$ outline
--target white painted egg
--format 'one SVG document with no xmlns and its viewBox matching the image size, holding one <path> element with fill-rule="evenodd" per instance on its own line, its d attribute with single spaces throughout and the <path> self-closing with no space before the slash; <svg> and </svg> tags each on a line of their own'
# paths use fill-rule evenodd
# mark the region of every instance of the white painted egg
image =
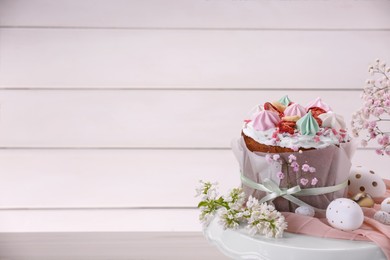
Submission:
<svg viewBox="0 0 390 260">
<path fill-rule="evenodd" d="M 345 198 L 339 198 L 332 201 L 328 206 L 326 212 L 326 217 L 329 224 L 333 227 L 340 230 L 349 231 L 357 229 L 361 226 L 364 220 L 364 216 L 363 212 L 361 208 L 357 203 L 352 200 Z"/>
<path fill-rule="evenodd" d="M 348 193 L 353 195 L 362 192 L 368 193 L 371 197 L 375 198 L 384 196 L 386 190 L 386 186 L 382 178 L 373 171 L 363 167 L 359 166 L 360 167 L 355 167 L 351 169 L 350 174 L 348 180 Z"/>
<path fill-rule="evenodd" d="M 313 208 L 308 206 L 301 206 L 297 208 L 296 207 L 295 213 L 302 215 L 307 216 L 313 217 L 315 214 L 315 212 Z"/>
<path fill-rule="evenodd" d="M 390 197 L 385 199 L 384 199 L 381 204 L 381 210 L 385 212 L 390 213 Z"/>
<path fill-rule="evenodd" d="M 377 211 L 374 215 L 374 219 L 384 224 L 389 225 L 390 225 L 390 214 L 388 212 L 382 211 Z"/>
</svg>

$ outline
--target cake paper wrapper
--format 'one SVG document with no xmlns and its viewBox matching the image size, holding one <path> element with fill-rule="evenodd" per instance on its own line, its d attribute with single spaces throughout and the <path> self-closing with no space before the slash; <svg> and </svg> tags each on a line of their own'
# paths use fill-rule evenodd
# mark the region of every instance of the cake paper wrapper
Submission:
<svg viewBox="0 0 390 260">
<path fill-rule="evenodd" d="M 265 159 L 266 153 L 256 152 L 251 152 L 246 146 L 244 139 L 242 137 L 232 142 L 232 149 L 239 163 L 241 173 L 247 178 L 256 183 L 262 184 L 265 179 L 271 180 L 281 188 L 290 188 L 294 186 L 299 185 L 301 189 L 334 186 L 347 181 L 350 172 L 351 164 L 351 159 L 356 148 L 356 142 L 352 141 L 347 143 L 343 143 L 338 146 L 332 145 L 322 149 L 316 149 L 303 151 L 302 153 L 296 152 L 278 153 L 284 163 L 270 163 Z M 316 208 L 325 210 L 329 203 L 336 198 L 346 197 L 347 191 L 347 186 L 337 191 L 320 195 L 306 196 L 295 196 L 300 200 Z M 291 167 L 287 163 L 291 154 L 295 155 L 297 159 L 297 163 L 301 166 L 306 163 L 317 170 L 313 173 L 293 172 Z M 293 212 L 298 206 L 282 197 L 278 197 L 272 201 L 278 211 L 289 211 Z M 266 192 L 249 187 L 244 184 L 242 186 L 244 191 L 247 196 L 252 196 L 260 199 L 267 195 Z M 309 180 L 307 185 L 300 184 L 301 176 Z M 281 181 L 276 174 L 280 171 L 284 172 L 285 176 Z M 310 185 L 313 178 L 317 178 L 318 182 L 315 186 Z"/>
</svg>

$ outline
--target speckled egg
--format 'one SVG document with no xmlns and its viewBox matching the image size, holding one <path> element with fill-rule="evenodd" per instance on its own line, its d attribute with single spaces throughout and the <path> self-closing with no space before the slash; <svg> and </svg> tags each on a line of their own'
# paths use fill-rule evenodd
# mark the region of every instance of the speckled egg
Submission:
<svg viewBox="0 0 390 260">
<path fill-rule="evenodd" d="M 390 214 L 388 212 L 382 211 L 377 211 L 374 215 L 374 217 L 373 218 L 378 221 L 384 224 L 389 225 L 390 225 Z"/>
<path fill-rule="evenodd" d="M 315 214 L 315 212 L 313 208 L 308 206 L 301 206 L 297 208 L 296 207 L 295 213 L 302 215 L 307 216 L 313 217 Z"/>
<path fill-rule="evenodd" d="M 348 193 L 352 195 L 362 192 L 364 192 L 370 195 L 374 198 L 385 196 L 384 195 L 386 191 L 386 186 L 382 178 L 373 171 L 363 167 L 359 166 L 351 169 L 350 174 L 348 180 Z"/>
<path fill-rule="evenodd" d="M 381 210 L 385 212 L 390 213 L 390 197 L 385 199 L 384 199 L 381 204 Z"/>
<path fill-rule="evenodd" d="M 329 224 L 333 227 L 340 230 L 349 231 L 357 229 L 361 226 L 364 220 L 364 216 L 363 212 L 361 208 L 357 203 L 352 200 L 345 198 L 339 198 L 332 201 L 328 206 L 326 212 L 326 217 Z"/>
</svg>

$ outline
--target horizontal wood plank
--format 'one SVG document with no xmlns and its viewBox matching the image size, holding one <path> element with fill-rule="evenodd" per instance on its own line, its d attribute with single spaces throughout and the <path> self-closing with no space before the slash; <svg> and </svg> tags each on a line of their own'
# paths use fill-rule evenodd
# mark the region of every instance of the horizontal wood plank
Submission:
<svg viewBox="0 0 390 260">
<path fill-rule="evenodd" d="M 219 181 L 223 191 L 239 186 L 239 168 L 231 151 L 185 151 L 123 150 L 103 151 L 85 150 L 81 151 L 63 150 L 12 151 L 2 150 L 0 154 L 0 208 L 57 208 L 76 207 L 80 208 L 106 207 L 111 208 L 119 207 L 123 208 L 132 207 L 195 207 L 199 201 L 195 196 L 195 189 L 201 180 Z"/>
<path fill-rule="evenodd" d="M 207 1 L 187 0 L 174 0 L 164 1 L 154 0 L 132 1 L 116 0 L 87 0 L 79 1 L 75 0 L 61 1 L 33 0 L 1 0 L 0 5 L 0 26 L 50 26 L 113 27 L 117 28 L 138 27 L 179 28 L 252 28 L 315 29 L 389 29 L 390 21 L 388 14 L 390 7 L 389 1 L 383 0 L 366 1 L 362 0 L 322 1 L 303 1 L 299 0 L 291 1 L 264 1 L 260 0 L 246 1 L 229 1 L 211 0 Z"/>
<path fill-rule="evenodd" d="M 66 91 L 0 90 L 1 117 L 0 134 L 0 147 L 6 148 L 19 147 L 78 147 L 173 148 L 225 148 L 230 147 L 231 140 L 240 135 L 243 120 L 249 117 L 249 111 L 257 104 L 277 100 L 289 92 L 283 91 L 167 91 L 160 90 L 148 91 L 141 90 L 105 91 Z M 343 115 L 348 125 L 350 121 L 352 113 L 361 106 L 360 91 L 298 91 L 291 94 L 290 98 L 294 101 L 304 105 L 319 96 L 332 107 L 335 112 Z"/>
<path fill-rule="evenodd" d="M 0 209 L 31 209 L 44 208 L 56 210 L 67 208 L 91 209 L 93 211 L 100 208 L 114 209 L 118 208 L 124 210 L 134 207 L 152 207 L 165 208 L 195 207 L 200 200 L 195 197 L 195 189 L 198 185 L 198 180 L 213 181 L 219 181 L 221 193 L 226 193 L 229 189 L 240 186 L 238 165 L 231 150 L 0 150 Z M 353 164 L 368 167 L 384 178 L 390 179 L 390 174 L 386 169 L 390 162 L 390 157 L 380 157 L 370 150 L 358 150 L 353 160 Z"/>
<path fill-rule="evenodd" d="M 173 89 L 177 88 L 262 89 L 260 88 L 304 89 L 357 89 L 362 87 L 368 75 L 367 68 L 376 58 L 390 61 L 390 31 L 219 31 L 173 30 L 169 31 L 149 30 L 126 31 L 122 30 L 40 29 L 0 29 L 0 88 L 163 88 Z"/>
<path fill-rule="evenodd" d="M 48 233 L 4 233 L 0 234 L 0 259 L 25 260 L 47 260 L 51 259 L 62 260 L 103 260 L 112 259 L 119 260 L 142 259 L 166 259 L 179 260 L 186 259 L 190 260 L 207 259 L 219 260 L 228 259 L 218 249 L 207 242 L 201 232 L 102 232 L 91 232 L 85 233 L 79 232 L 63 233 L 52 232 Z"/>
</svg>

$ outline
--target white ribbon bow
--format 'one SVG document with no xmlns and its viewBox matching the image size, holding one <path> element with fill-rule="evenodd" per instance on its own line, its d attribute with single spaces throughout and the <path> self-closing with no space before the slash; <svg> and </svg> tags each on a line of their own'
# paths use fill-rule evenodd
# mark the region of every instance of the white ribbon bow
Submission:
<svg viewBox="0 0 390 260">
<path fill-rule="evenodd" d="M 297 196 L 302 196 L 317 195 L 329 193 L 334 192 L 343 188 L 347 187 L 347 180 L 339 184 L 332 186 L 327 187 L 309 188 L 301 190 L 299 185 L 287 189 L 283 188 L 281 189 L 276 183 L 271 180 L 267 178 L 264 179 L 262 184 L 257 183 L 253 181 L 241 174 L 242 183 L 249 187 L 269 193 L 258 202 L 262 203 L 273 200 L 278 197 L 282 197 L 290 201 L 299 206 L 304 206 L 311 207 L 317 211 L 321 211 L 321 210 L 310 205 L 293 196 L 293 194 Z"/>
<path fill-rule="evenodd" d="M 294 202 L 296 198 L 291 195 L 300 192 L 301 190 L 300 186 L 298 185 L 288 189 L 280 189 L 278 185 L 277 185 L 271 180 L 267 178 L 266 180 L 265 178 L 262 184 L 263 191 L 269 193 L 258 202 L 262 203 L 268 201 L 270 201 L 280 196 L 290 201 Z"/>
</svg>

